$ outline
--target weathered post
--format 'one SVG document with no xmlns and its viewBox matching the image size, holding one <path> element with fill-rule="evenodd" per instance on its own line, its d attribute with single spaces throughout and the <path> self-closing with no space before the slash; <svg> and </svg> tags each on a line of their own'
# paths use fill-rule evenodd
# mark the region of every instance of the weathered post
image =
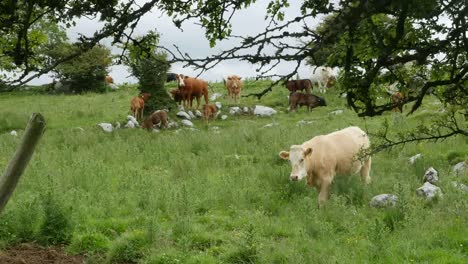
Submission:
<svg viewBox="0 0 468 264">
<path fill-rule="evenodd" d="M 45 127 L 45 118 L 39 113 L 33 113 L 28 123 L 21 143 L 0 179 L 0 213 L 1 213 L 14 190 L 22 174 L 33 154 L 34 150 L 42 135 Z"/>
</svg>

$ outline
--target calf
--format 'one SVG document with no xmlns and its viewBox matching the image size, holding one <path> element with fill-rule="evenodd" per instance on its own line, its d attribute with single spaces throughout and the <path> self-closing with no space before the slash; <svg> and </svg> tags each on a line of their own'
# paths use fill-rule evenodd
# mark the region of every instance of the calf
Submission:
<svg viewBox="0 0 468 264">
<path fill-rule="evenodd" d="M 302 90 L 306 90 L 305 91 L 308 95 L 311 91 L 312 83 L 309 79 L 302 79 L 300 80 L 291 80 L 287 81 L 284 83 L 286 87 L 291 93 Z"/>
<path fill-rule="evenodd" d="M 143 120 L 143 115 L 145 103 L 150 97 L 151 95 L 148 93 L 140 93 L 140 95 L 136 97 L 134 97 L 131 101 L 131 107 L 130 107 L 132 114 L 132 116 L 138 119 Z"/>
<path fill-rule="evenodd" d="M 240 103 L 240 96 L 243 85 L 241 78 L 242 77 L 240 77 L 236 75 L 232 75 L 227 77 L 227 80 L 224 80 L 225 85 L 227 89 L 228 95 L 228 97 L 236 103 L 238 98 Z"/>
<path fill-rule="evenodd" d="M 289 110 L 294 112 L 297 108 L 297 106 L 307 106 L 308 111 L 309 111 L 314 108 L 320 106 L 327 106 L 326 101 L 322 98 L 312 94 L 304 94 L 299 92 L 295 92 L 289 95 Z"/>
<path fill-rule="evenodd" d="M 285 151 L 281 151 L 279 155 L 282 159 L 289 160 L 292 167 L 290 178 L 293 181 L 298 181 L 306 177 L 308 186 L 316 187 L 319 191 L 319 206 L 322 206 L 328 199 L 330 188 L 333 180 L 336 175 L 347 175 L 359 172 L 363 181 L 367 184 L 371 181 L 369 174 L 371 166 L 371 157 L 367 155 L 359 156 L 370 148 L 370 143 L 367 135 L 364 131 L 357 127 L 350 127 L 325 135 L 316 136 L 300 145 L 292 145 L 289 152 Z"/>
<path fill-rule="evenodd" d="M 141 127 L 149 130 L 153 128 L 154 126 L 159 124 L 160 126 L 161 127 L 168 128 L 168 115 L 166 111 L 160 110 L 156 110 L 158 111 L 153 112 L 150 116 L 146 118 Z"/>
<path fill-rule="evenodd" d="M 177 104 L 180 104 L 182 100 L 182 94 L 180 90 L 181 89 L 173 89 L 169 91 L 171 92 L 169 93 L 173 96 L 172 97 Z"/>
<path fill-rule="evenodd" d="M 216 116 L 218 110 L 216 105 L 210 104 L 205 104 L 203 108 L 203 118 L 207 123 L 209 119 L 214 119 Z"/>
</svg>

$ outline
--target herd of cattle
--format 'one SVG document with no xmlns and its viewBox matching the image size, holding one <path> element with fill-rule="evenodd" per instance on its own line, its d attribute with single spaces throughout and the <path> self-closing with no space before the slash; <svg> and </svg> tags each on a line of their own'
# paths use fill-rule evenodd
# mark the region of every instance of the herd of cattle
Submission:
<svg viewBox="0 0 468 264">
<path fill-rule="evenodd" d="M 369 175 L 371 166 L 371 157 L 366 154 L 370 146 L 368 135 L 360 128 L 353 126 L 325 135 L 316 136 L 300 145 L 292 145 L 289 151 L 280 151 L 279 156 L 283 159 L 288 160 L 292 168 L 290 175 L 291 181 L 297 181 L 306 178 L 309 186 L 316 187 L 319 192 L 319 206 L 323 205 L 329 197 L 329 192 L 335 175 L 350 175 L 359 172 L 363 182 L 367 184 L 372 180 Z M 324 98 L 311 94 L 312 88 L 317 87 L 323 93 L 334 84 L 336 78 L 328 68 L 320 68 L 321 74 L 315 74 L 316 78 L 284 81 L 284 85 L 289 91 L 289 110 L 294 111 L 300 106 L 306 106 L 309 110 L 315 107 L 327 105 Z M 196 99 L 197 103 L 196 109 L 200 108 L 200 100 L 203 96 L 204 104 L 202 113 L 203 119 L 207 121 L 214 118 L 218 111 L 217 106 L 208 103 L 208 84 L 205 80 L 189 77 L 181 74 L 167 73 L 167 81 L 177 81 L 177 88 L 170 91 L 170 94 L 179 106 L 183 106 L 187 109 L 193 109 L 193 100 Z M 168 116 L 166 111 L 160 110 L 154 112 L 144 120 L 143 115 L 145 103 L 151 95 L 147 93 L 142 93 L 131 100 L 131 109 L 133 117 L 141 120 L 143 129 L 152 129 L 156 124 L 168 128 Z M 235 75 L 230 75 L 224 81 L 229 100 L 239 103 L 243 86 L 242 77 Z M 402 111 L 404 99 L 402 92 L 391 93 L 391 99 L 398 110 Z"/>
<path fill-rule="evenodd" d="M 319 74 L 313 73 L 311 79 L 293 80 L 285 81 L 284 86 L 290 91 L 289 102 L 289 111 L 296 111 L 298 106 L 306 106 L 308 110 L 320 106 L 327 106 L 324 98 L 311 94 L 311 91 L 314 86 L 318 87 L 320 91 L 325 92 L 324 87 L 330 88 L 336 80 L 330 68 L 317 67 Z M 196 111 L 200 108 L 200 101 L 203 96 L 204 104 L 202 113 L 203 119 L 207 121 L 215 117 L 218 110 L 216 106 L 208 103 L 208 83 L 202 79 L 185 76 L 182 74 L 168 73 L 166 82 L 176 81 L 178 88 L 171 90 L 170 94 L 176 103 L 181 105 L 186 109 L 193 109 L 193 100 L 197 101 Z M 143 122 L 144 127 L 151 128 L 151 124 L 150 120 L 156 121 L 163 118 L 162 114 L 152 115 L 146 119 L 143 118 L 144 107 L 145 103 L 151 95 L 147 93 L 142 93 L 131 100 L 131 110 L 133 117 Z M 237 75 L 231 75 L 223 79 L 229 100 L 235 103 L 240 102 L 242 87 L 243 89 L 243 82 L 241 77 Z M 105 81 L 108 83 L 113 83 L 112 77 L 108 76 Z"/>
</svg>

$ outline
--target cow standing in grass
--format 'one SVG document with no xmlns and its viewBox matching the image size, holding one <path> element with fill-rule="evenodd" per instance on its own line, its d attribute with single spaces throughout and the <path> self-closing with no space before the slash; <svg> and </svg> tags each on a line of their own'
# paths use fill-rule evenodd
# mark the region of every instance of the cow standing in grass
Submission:
<svg viewBox="0 0 468 264">
<path fill-rule="evenodd" d="M 290 80 L 285 82 L 284 84 L 286 88 L 291 92 L 289 93 L 293 93 L 295 92 L 304 90 L 307 94 L 310 94 L 312 86 L 312 84 L 310 80 L 308 79 L 303 79 L 299 80 Z"/>
<path fill-rule="evenodd" d="M 131 103 L 131 107 L 130 107 L 132 114 L 133 117 L 140 120 L 143 120 L 143 115 L 145 104 L 145 102 L 149 99 L 151 95 L 148 93 L 140 93 L 140 95 L 136 97 L 132 98 Z"/>
<path fill-rule="evenodd" d="M 282 159 L 289 160 L 292 167 L 290 178 L 293 181 L 298 181 L 307 177 L 307 185 L 315 187 L 319 190 L 319 206 L 322 206 L 328 199 L 331 186 L 333 180 L 336 175 L 345 175 L 354 174 L 360 172 L 361 178 L 366 184 L 370 183 L 371 179 L 369 174 L 371 166 L 371 157 L 363 154 L 369 149 L 370 145 L 369 139 L 366 133 L 358 127 L 350 127 L 325 135 L 316 136 L 300 145 L 292 145 L 289 151 L 282 151 L 278 154 Z"/>
<path fill-rule="evenodd" d="M 204 96 L 205 104 L 208 104 L 208 86 L 207 82 L 201 79 L 198 79 L 182 75 L 183 74 L 178 74 L 177 77 L 178 88 L 179 88 L 184 106 L 187 109 L 191 109 L 193 100 L 195 97 L 197 100 L 197 111 L 200 104 L 200 100 L 201 96 Z"/>
<path fill-rule="evenodd" d="M 166 111 L 160 110 L 158 110 L 154 112 L 147 118 L 145 120 L 142 124 L 142 128 L 150 130 L 150 129 L 154 128 L 154 126 L 158 125 L 161 127 L 168 128 L 169 121 L 168 120 L 168 115 Z"/>
<path fill-rule="evenodd" d="M 322 98 L 312 94 L 306 94 L 298 92 L 295 92 L 289 95 L 289 109 L 290 111 L 294 111 L 296 110 L 298 106 L 307 106 L 308 111 L 309 111 L 314 108 L 320 106 L 325 106 L 327 105 L 325 99 Z"/>
<path fill-rule="evenodd" d="M 227 89 L 228 94 L 228 98 L 235 102 L 236 104 L 238 99 L 240 104 L 240 100 L 241 92 L 243 85 L 243 83 L 240 76 L 235 75 L 231 75 L 226 78 L 228 79 L 223 81 Z"/>
</svg>

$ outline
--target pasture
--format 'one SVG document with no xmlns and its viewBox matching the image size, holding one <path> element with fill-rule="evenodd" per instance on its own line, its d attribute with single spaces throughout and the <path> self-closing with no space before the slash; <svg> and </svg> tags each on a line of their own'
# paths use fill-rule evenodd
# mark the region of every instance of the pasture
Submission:
<svg viewBox="0 0 468 264">
<path fill-rule="evenodd" d="M 154 133 L 138 129 L 122 129 L 107 134 L 96 127 L 96 123 L 122 121 L 129 113 L 130 99 L 138 93 L 135 87 L 126 86 L 117 91 L 105 94 L 61 95 L 48 95 L 32 92 L 18 92 L 0 95 L 0 168 L 4 170 L 20 139 L 9 134 L 12 129 L 23 129 L 31 112 L 41 112 L 47 120 L 46 132 L 8 205 L 0 217 L 0 249 L 23 242 L 35 242 L 41 244 L 64 244 L 68 253 L 84 255 L 90 263 L 468 263 L 468 194 L 452 187 L 452 180 L 468 184 L 467 174 L 457 176 L 452 173 L 454 163 L 468 159 L 468 138 L 459 136 L 440 142 L 410 144 L 374 155 L 371 172 L 372 184 L 364 187 L 358 176 L 335 179 L 327 207 L 317 209 L 317 191 L 301 182 L 289 182 L 290 165 L 278 157 L 279 152 L 313 137 L 355 124 L 368 132 L 377 131 L 387 121 L 394 132 L 415 127 L 430 116 L 439 114 L 440 105 L 435 98 L 427 98 L 423 107 L 409 117 L 394 112 L 379 117 L 362 119 L 345 107 L 345 101 L 334 91 L 325 94 L 328 107 L 319 107 L 308 113 L 303 107 L 297 113 L 287 114 L 287 89 L 279 86 L 259 101 L 251 97 L 241 99 L 240 106 L 267 105 L 280 112 L 270 119 L 243 115 L 234 117 L 227 114 L 227 97 L 219 98 L 229 119 L 212 121 L 207 125 L 201 120 L 194 122 L 197 130 L 170 130 Z M 424 171 L 432 165 L 439 171 L 444 197 L 429 202 L 415 195 L 415 189 L 421 186 Z M 399 197 L 398 206 L 388 209 L 376 209 L 368 206 L 372 196 L 391 192 Z M 245 81 L 242 94 L 261 90 L 267 85 L 266 81 Z M 222 83 L 211 84 L 210 94 L 217 92 L 226 93 Z M 424 157 L 411 166 L 407 158 L 421 152 Z M 342 108 L 342 115 L 329 113 Z M 376 139 L 371 135 L 371 144 Z"/>
</svg>

